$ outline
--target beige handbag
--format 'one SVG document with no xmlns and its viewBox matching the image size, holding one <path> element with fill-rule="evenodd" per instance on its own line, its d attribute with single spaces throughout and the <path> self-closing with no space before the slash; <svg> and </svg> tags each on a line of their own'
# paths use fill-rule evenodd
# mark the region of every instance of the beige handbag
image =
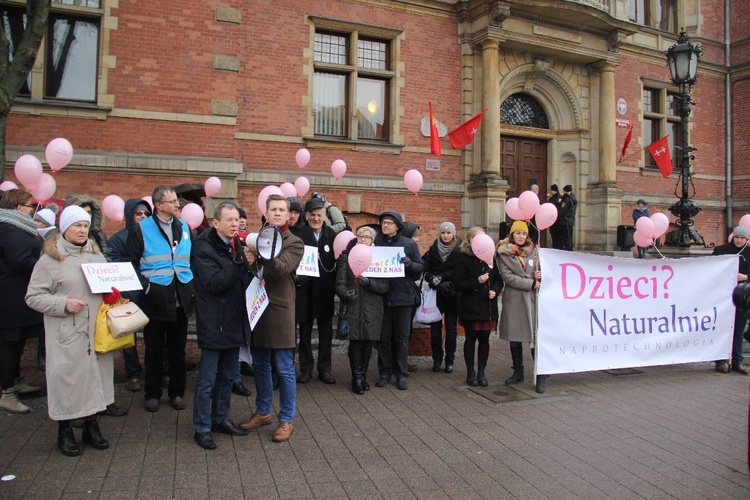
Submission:
<svg viewBox="0 0 750 500">
<path fill-rule="evenodd" d="M 112 307 L 106 312 L 107 320 L 107 324 L 113 337 L 117 339 L 123 336 L 140 330 L 149 322 L 149 318 L 143 312 L 134 302 L 127 302 Z"/>
</svg>

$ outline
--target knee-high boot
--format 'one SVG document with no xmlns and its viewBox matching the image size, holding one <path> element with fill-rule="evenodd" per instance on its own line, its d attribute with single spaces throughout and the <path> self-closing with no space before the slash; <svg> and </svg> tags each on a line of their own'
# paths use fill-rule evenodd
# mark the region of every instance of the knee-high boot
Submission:
<svg viewBox="0 0 750 500">
<path fill-rule="evenodd" d="M 367 381 L 367 372 L 369 368 L 369 364 L 371 357 L 373 348 L 372 346 L 372 342 L 368 340 L 365 343 L 363 348 L 362 369 L 362 386 L 365 391 L 370 391 L 370 386 Z"/>
<path fill-rule="evenodd" d="M 352 376 L 352 390 L 354 393 L 359 395 L 364 394 L 364 389 L 362 385 L 363 373 L 362 362 L 363 356 L 362 347 L 362 342 L 351 340 L 349 348 L 349 357 Z"/>
<path fill-rule="evenodd" d="M 489 332 L 479 332 L 478 361 L 477 381 L 479 385 L 485 387 L 489 385 L 485 374 L 485 370 L 489 356 Z"/>
<path fill-rule="evenodd" d="M 474 365 L 475 353 L 475 346 L 477 337 L 476 332 L 468 329 L 466 331 L 466 339 L 464 345 L 464 357 L 467 370 L 467 374 L 466 383 L 471 386 L 477 386 L 478 383 Z"/>
<path fill-rule="evenodd" d="M 513 366 L 513 374 L 504 381 L 505 385 L 509 385 L 519 383 L 524 381 L 523 351 L 523 346 L 511 346 L 510 348 Z"/>
</svg>

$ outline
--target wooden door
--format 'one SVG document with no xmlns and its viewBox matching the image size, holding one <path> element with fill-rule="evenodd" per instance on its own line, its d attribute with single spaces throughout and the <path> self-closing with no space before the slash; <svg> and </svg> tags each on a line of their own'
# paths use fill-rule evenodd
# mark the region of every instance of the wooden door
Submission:
<svg viewBox="0 0 750 500">
<path fill-rule="evenodd" d="M 528 190 L 531 184 L 537 184 L 540 189 L 540 202 L 545 202 L 547 189 L 546 179 L 547 167 L 547 141 L 505 136 L 501 136 L 501 158 L 500 165 L 501 175 L 510 185 L 506 199 L 519 196 L 522 192 Z"/>
</svg>

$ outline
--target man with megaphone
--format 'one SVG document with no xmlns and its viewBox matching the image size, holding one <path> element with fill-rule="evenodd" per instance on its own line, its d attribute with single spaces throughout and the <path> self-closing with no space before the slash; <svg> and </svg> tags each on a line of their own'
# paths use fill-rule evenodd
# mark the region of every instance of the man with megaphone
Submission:
<svg viewBox="0 0 750 500">
<path fill-rule="evenodd" d="M 240 425 L 242 429 L 250 430 L 272 423 L 273 382 L 271 370 L 271 358 L 275 360 L 280 383 L 278 425 L 273 435 L 273 441 L 279 442 L 288 440 L 293 430 L 292 420 L 295 414 L 296 394 L 296 382 L 294 368 L 294 350 L 296 346 L 295 329 L 295 272 L 304 254 L 304 243 L 288 230 L 289 201 L 282 195 L 271 194 L 266 201 L 266 218 L 269 225 L 279 230 L 282 238 L 279 253 L 272 237 L 270 251 L 261 251 L 253 245 L 245 246 L 245 255 L 249 264 L 254 267 L 265 288 L 269 303 L 251 333 L 250 348 L 255 375 L 256 395 L 256 411 L 250 419 Z M 258 241 L 262 239 L 265 230 L 261 230 Z"/>
</svg>

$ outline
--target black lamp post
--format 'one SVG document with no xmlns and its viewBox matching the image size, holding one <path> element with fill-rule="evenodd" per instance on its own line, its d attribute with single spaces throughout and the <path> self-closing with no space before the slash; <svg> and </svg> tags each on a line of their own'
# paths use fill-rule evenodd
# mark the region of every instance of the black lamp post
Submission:
<svg viewBox="0 0 750 500">
<path fill-rule="evenodd" d="M 690 161 L 696 159 L 691 153 L 697 150 L 689 145 L 689 137 L 688 124 L 692 101 L 690 95 L 691 88 L 697 78 L 697 66 L 703 48 L 690 42 L 688 37 L 683 28 L 676 44 L 669 48 L 666 54 L 673 84 L 679 87 L 679 115 L 681 119 L 682 139 L 682 145 L 675 148 L 680 152 L 679 157 L 680 170 L 678 186 L 681 182 L 681 195 L 678 195 L 676 185 L 674 194 L 680 199 L 670 207 L 670 212 L 680 219 L 676 221 L 678 228 L 666 236 L 666 245 L 681 247 L 690 247 L 692 242 L 705 245 L 701 236 L 692 227 L 694 223 L 691 218 L 697 215 L 701 211 L 701 207 L 691 199 L 695 194 L 695 187 L 691 178 Z M 692 195 L 688 190 L 692 186 Z"/>
</svg>

